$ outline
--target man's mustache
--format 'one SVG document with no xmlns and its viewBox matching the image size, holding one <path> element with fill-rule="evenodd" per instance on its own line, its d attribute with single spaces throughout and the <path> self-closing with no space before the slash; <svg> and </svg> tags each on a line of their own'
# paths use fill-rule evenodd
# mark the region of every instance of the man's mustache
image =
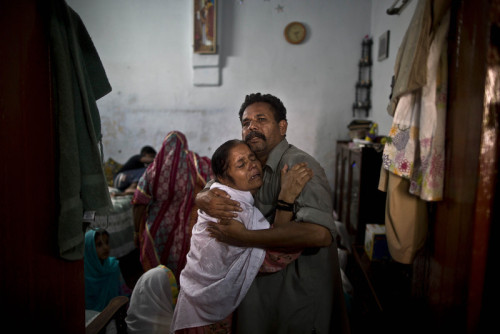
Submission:
<svg viewBox="0 0 500 334">
<path fill-rule="evenodd" d="M 266 141 L 266 138 L 264 134 L 257 131 L 252 131 L 245 137 L 244 141 L 247 142 L 256 137 L 260 138 L 265 141 Z"/>
</svg>

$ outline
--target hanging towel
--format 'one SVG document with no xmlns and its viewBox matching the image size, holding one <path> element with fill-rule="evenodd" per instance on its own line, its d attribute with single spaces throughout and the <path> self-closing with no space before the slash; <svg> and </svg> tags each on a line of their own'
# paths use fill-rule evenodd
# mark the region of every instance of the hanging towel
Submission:
<svg viewBox="0 0 500 334">
<path fill-rule="evenodd" d="M 109 93 L 111 88 L 99 57 L 91 39 L 80 17 L 62 0 L 51 0 L 49 14 L 50 56 L 52 74 L 53 100 L 57 146 L 57 169 L 59 210 L 58 215 L 58 240 L 60 257 L 69 260 L 83 259 L 84 249 L 84 234 L 82 221 L 83 211 L 95 211 L 104 215 L 112 206 L 103 169 L 102 157 L 99 144 L 102 137 L 99 111 L 95 101 Z"/>
</svg>

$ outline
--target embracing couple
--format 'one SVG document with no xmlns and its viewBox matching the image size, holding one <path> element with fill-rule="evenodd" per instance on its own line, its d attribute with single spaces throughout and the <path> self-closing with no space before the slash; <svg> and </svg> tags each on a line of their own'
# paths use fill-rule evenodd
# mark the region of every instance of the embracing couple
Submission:
<svg viewBox="0 0 500 334">
<path fill-rule="evenodd" d="M 187 263 L 180 276 L 181 289 L 175 310 L 171 329 L 177 333 L 350 333 L 342 286 L 335 237 L 335 229 L 330 188 L 323 169 L 314 158 L 287 142 L 285 138 L 287 129 L 286 110 L 281 100 L 272 95 L 256 93 L 247 96 L 239 112 L 243 140 L 230 140 L 217 149 L 211 161 L 215 182 L 211 182 L 197 195 L 196 204 L 200 208 L 198 220 L 193 229 L 190 250 L 187 257 Z"/>
</svg>

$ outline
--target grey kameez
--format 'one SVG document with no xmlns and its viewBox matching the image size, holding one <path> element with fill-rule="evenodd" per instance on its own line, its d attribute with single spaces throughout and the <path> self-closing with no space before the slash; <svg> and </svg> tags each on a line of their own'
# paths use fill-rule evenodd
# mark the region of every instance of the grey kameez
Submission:
<svg viewBox="0 0 500 334">
<path fill-rule="evenodd" d="M 350 333 L 342 286 L 336 243 L 331 192 L 324 170 L 314 158 L 290 144 L 285 139 L 272 150 L 264 167 L 263 185 L 257 193 L 255 204 L 271 223 L 274 219 L 275 207 L 280 190 L 280 171 L 286 163 L 290 168 L 297 163 L 306 162 L 315 174 L 305 187 L 296 202 L 295 212 L 297 220 L 322 225 L 330 230 L 334 241 L 330 247 L 305 249 L 300 257 L 282 270 L 273 274 L 258 275 L 236 313 L 236 330 L 237 334 L 294 333 Z"/>
</svg>

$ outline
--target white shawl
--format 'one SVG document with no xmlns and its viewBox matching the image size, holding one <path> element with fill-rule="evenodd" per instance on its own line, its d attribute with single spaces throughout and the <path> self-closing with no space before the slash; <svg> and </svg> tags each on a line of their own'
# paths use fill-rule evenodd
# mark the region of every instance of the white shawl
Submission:
<svg viewBox="0 0 500 334">
<path fill-rule="evenodd" d="M 147 271 L 140 277 L 135 286 L 131 297 L 126 319 L 128 333 L 143 334 L 151 334 L 168 333 L 170 328 L 173 311 L 173 300 L 171 284 L 167 272 L 168 269 L 158 266 Z"/>
<path fill-rule="evenodd" d="M 241 302 L 262 265 L 265 255 L 265 250 L 257 248 L 246 248 L 231 246 L 219 242 L 208 235 L 207 222 L 217 220 L 198 209 L 198 221 L 193 227 L 190 250 L 187 256 L 187 263 L 180 276 L 180 283 L 181 287 L 172 322 L 171 333 L 178 329 L 197 327 L 215 323 L 224 319 L 232 313 Z M 243 210 L 236 219 L 242 222 L 248 230 L 268 229 L 270 225 L 260 211 L 253 206 L 254 200 L 250 192 L 236 190 L 215 182 L 210 188 L 219 188 L 227 192 L 233 200 L 239 201 Z"/>
</svg>

